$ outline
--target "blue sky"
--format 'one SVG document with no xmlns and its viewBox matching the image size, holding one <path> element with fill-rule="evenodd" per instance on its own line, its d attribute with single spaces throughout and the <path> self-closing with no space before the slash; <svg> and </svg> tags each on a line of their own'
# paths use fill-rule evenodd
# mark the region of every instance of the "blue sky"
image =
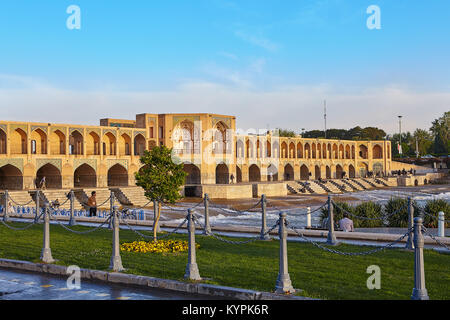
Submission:
<svg viewBox="0 0 450 320">
<path fill-rule="evenodd" d="M 322 107 L 324 98 L 328 103 L 328 127 L 349 128 L 358 124 L 379 126 L 390 132 L 397 130 L 396 115 L 404 115 L 404 128 L 411 131 L 417 127 L 429 128 L 431 121 L 450 109 L 450 2 L 446 0 L 421 1 L 413 0 L 385 0 L 253 1 L 202 0 L 188 1 L 107 1 L 97 0 L 49 1 L 4 0 L 0 5 L 0 119 L 97 124 L 100 117 L 116 117 L 133 118 L 135 113 L 150 112 L 211 112 L 236 115 L 240 128 L 283 127 L 297 130 L 322 128 Z M 66 8 L 73 4 L 81 8 L 81 30 L 68 30 Z M 381 30 L 368 30 L 366 8 L 377 4 L 381 10 Z"/>
</svg>

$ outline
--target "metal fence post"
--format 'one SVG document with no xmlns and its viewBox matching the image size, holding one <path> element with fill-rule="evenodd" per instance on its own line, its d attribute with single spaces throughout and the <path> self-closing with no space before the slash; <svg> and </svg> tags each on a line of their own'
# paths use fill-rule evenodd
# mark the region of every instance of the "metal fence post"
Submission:
<svg viewBox="0 0 450 320">
<path fill-rule="evenodd" d="M 260 240 L 271 240 L 269 234 L 266 234 L 267 230 L 267 220 L 266 211 L 267 201 L 266 196 L 264 193 L 261 197 L 261 201 L 262 217 L 262 223 L 260 235 Z"/>
<path fill-rule="evenodd" d="M 413 300 L 429 300 L 429 298 L 425 284 L 424 259 L 423 255 L 424 239 L 422 233 L 422 227 L 423 219 L 419 217 L 414 219 L 414 239 L 415 247 L 414 278 L 414 287 L 411 298 Z"/>
<path fill-rule="evenodd" d="M 307 207 L 306 225 L 306 228 L 311 228 L 311 207 Z"/>
<path fill-rule="evenodd" d="M 4 214 L 3 218 L 4 222 L 6 222 L 8 221 L 9 211 L 9 195 L 8 190 L 5 190 L 5 199 Z"/>
<path fill-rule="evenodd" d="M 412 230 L 408 233 L 408 237 L 405 248 L 407 250 L 414 250 L 414 243 L 413 238 L 414 236 L 412 228 L 414 227 L 414 209 L 411 197 L 408 197 L 408 228 Z"/>
<path fill-rule="evenodd" d="M 50 206 L 48 202 L 46 202 L 44 206 L 44 217 L 43 238 L 43 246 L 40 259 L 45 263 L 51 263 L 55 262 L 55 261 L 52 256 L 50 245 L 50 226 L 49 228 L 50 222 L 49 224 L 50 218 Z"/>
<path fill-rule="evenodd" d="M 211 233 L 211 229 L 209 221 L 209 198 L 207 193 L 205 193 L 204 197 L 204 201 L 205 219 L 204 223 L 205 222 L 203 234 L 208 235 Z"/>
<path fill-rule="evenodd" d="M 70 213 L 69 226 L 72 226 L 76 225 L 76 221 L 74 217 L 74 194 L 73 190 L 69 192 L 70 200 Z"/>
<path fill-rule="evenodd" d="M 439 218 L 438 221 L 438 236 L 441 237 L 445 237 L 445 213 L 441 211 L 441 212 L 438 213 Z"/>
<path fill-rule="evenodd" d="M 154 215 L 153 228 L 156 228 L 156 232 L 161 232 L 159 224 L 155 225 L 157 217 L 158 216 L 159 204 L 157 200 L 153 200 L 154 210 Z"/>
<path fill-rule="evenodd" d="M 201 280 L 197 263 L 196 262 L 196 255 L 195 232 L 195 227 L 194 218 L 191 209 L 188 209 L 188 222 L 189 242 L 188 263 L 186 267 L 184 278 L 191 280 Z"/>
<path fill-rule="evenodd" d="M 279 272 L 278 277 L 276 282 L 275 293 L 281 294 L 290 293 L 296 292 L 292 285 L 288 271 L 287 241 L 286 218 L 287 214 L 283 212 L 279 214 L 280 218 L 279 223 L 279 236 L 280 240 L 279 251 Z"/>
<path fill-rule="evenodd" d="M 112 255 L 110 263 L 110 269 L 111 269 L 116 272 L 119 272 L 124 270 L 122 263 L 120 252 L 119 228 L 119 214 L 117 210 L 117 206 L 114 206 L 113 209 L 111 218 L 113 227 L 113 232 L 112 251 Z"/>
<path fill-rule="evenodd" d="M 36 210 L 35 218 L 34 220 L 36 224 L 39 220 L 40 212 L 40 190 L 37 190 L 36 193 Z"/>
<path fill-rule="evenodd" d="M 327 241 L 326 243 L 329 245 L 334 245 L 332 246 L 338 245 L 338 242 L 335 235 L 334 228 L 334 210 L 332 201 L 331 196 L 328 196 L 328 216 L 329 230 L 328 234 Z"/>
</svg>

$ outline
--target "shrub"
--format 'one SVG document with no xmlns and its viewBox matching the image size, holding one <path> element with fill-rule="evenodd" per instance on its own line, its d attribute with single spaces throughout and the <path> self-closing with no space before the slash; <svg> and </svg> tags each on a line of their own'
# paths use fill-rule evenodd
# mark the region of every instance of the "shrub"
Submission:
<svg viewBox="0 0 450 320">
<path fill-rule="evenodd" d="M 424 224 L 426 227 L 435 228 L 438 226 L 438 214 L 440 211 L 444 212 L 447 218 L 445 218 L 449 221 L 448 216 L 450 212 L 450 205 L 447 201 L 440 199 L 434 199 L 436 200 L 431 200 L 427 201 L 425 206 L 423 210 L 426 214 L 424 216 Z M 450 224 L 449 223 L 445 223 L 445 227 L 447 228 Z M 428 216 L 431 215 L 433 216 Z"/>
<path fill-rule="evenodd" d="M 156 242 L 135 241 L 130 243 L 124 243 L 120 246 L 120 250 L 123 251 L 139 253 L 171 253 L 188 251 L 188 241 L 168 240 L 160 240 Z M 196 244 L 196 248 L 200 248 L 199 244 Z"/>
<path fill-rule="evenodd" d="M 382 205 L 369 201 L 368 202 L 364 202 L 356 206 L 353 213 L 358 216 L 369 218 L 378 218 L 378 220 L 366 220 L 355 218 L 351 218 L 354 222 L 354 227 L 362 228 L 366 228 L 381 227 L 384 225 L 383 220 L 383 216 Z"/>
<path fill-rule="evenodd" d="M 401 198 L 391 198 L 384 207 L 384 215 L 389 227 L 393 227 L 408 228 L 408 210 L 407 199 Z M 419 216 L 420 212 L 420 208 L 418 207 L 416 203 L 413 203 L 414 211 L 414 216 Z M 397 211 L 399 212 L 393 215 L 391 214 Z M 403 207 L 400 211 L 397 210 Z"/>
</svg>

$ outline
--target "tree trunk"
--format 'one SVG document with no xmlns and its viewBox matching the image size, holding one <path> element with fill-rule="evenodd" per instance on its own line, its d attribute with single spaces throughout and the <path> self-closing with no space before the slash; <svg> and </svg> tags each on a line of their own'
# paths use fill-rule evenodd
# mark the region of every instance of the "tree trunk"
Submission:
<svg viewBox="0 0 450 320">
<path fill-rule="evenodd" d="M 160 219 L 161 211 L 161 203 L 162 202 L 158 201 L 158 207 L 156 219 L 155 218 L 153 229 L 154 242 L 157 242 L 157 236 L 158 224 Z"/>
</svg>

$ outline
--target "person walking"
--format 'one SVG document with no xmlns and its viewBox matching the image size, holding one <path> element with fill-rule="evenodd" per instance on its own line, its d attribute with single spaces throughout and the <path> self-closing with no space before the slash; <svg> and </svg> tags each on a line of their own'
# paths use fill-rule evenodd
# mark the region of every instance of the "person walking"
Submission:
<svg viewBox="0 0 450 320">
<path fill-rule="evenodd" d="M 89 212 L 89 217 L 96 216 L 97 210 L 96 193 L 96 191 L 92 191 L 91 196 L 88 200 Z"/>
<path fill-rule="evenodd" d="M 46 178 L 45 176 L 41 179 L 40 186 L 41 190 L 46 190 Z"/>
</svg>

